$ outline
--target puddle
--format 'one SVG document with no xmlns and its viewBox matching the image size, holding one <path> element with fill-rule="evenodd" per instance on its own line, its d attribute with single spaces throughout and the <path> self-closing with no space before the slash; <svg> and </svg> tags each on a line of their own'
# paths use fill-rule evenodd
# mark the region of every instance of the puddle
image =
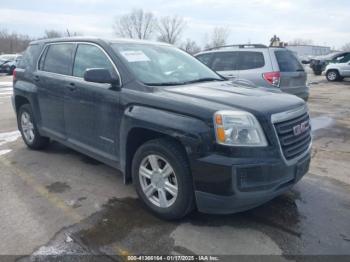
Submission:
<svg viewBox="0 0 350 262">
<path fill-rule="evenodd" d="M 0 146 L 4 145 L 8 143 L 16 141 L 21 135 L 19 131 L 14 131 L 10 132 L 0 133 Z"/>
<path fill-rule="evenodd" d="M 71 189 L 71 188 L 67 183 L 63 182 L 55 182 L 51 184 L 46 186 L 46 188 L 47 188 L 49 192 L 54 193 L 62 193 L 66 191 Z"/>
<path fill-rule="evenodd" d="M 311 118 L 311 123 L 312 131 L 317 131 L 317 130 L 326 128 L 331 126 L 335 124 L 335 120 L 333 118 L 326 116 L 321 116 L 317 117 Z"/>
</svg>

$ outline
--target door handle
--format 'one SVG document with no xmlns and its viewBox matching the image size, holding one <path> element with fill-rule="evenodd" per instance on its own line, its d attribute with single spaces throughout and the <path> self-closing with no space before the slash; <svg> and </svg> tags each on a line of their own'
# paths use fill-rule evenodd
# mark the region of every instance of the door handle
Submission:
<svg viewBox="0 0 350 262">
<path fill-rule="evenodd" d="M 73 92 L 74 91 L 77 89 L 76 85 L 73 83 L 69 83 L 67 86 L 69 90 Z"/>
<path fill-rule="evenodd" d="M 38 75 L 34 75 L 33 79 L 35 80 L 33 81 L 39 82 L 40 81 L 40 77 Z"/>
</svg>

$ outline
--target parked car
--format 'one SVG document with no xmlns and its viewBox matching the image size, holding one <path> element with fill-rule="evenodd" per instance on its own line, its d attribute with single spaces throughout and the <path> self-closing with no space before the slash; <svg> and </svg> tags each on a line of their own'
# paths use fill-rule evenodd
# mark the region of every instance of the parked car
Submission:
<svg viewBox="0 0 350 262">
<path fill-rule="evenodd" d="M 13 54 L 9 54 L 7 55 L 0 55 L 0 73 L 6 73 L 10 75 L 12 75 L 14 70 L 15 70 L 17 64 L 20 60 L 22 56 L 23 55 Z"/>
<path fill-rule="evenodd" d="M 313 71 L 315 75 L 321 75 L 324 70 L 325 72 L 326 67 L 329 63 L 333 63 L 336 62 L 346 56 L 350 54 L 350 52 L 335 52 L 328 55 L 323 56 L 319 56 L 311 58 L 309 62 L 310 66 L 310 67 Z"/>
<path fill-rule="evenodd" d="M 268 47 L 260 45 L 233 45 L 218 47 L 201 52 L 195 55 L 199 60 L 223 76 L 232 80 L 243 79 L 249 81 L 258 87 L 262 87 L 278 89 L 284 92 L 296 95 L 307 101 L 309 94 L 309 89 L 306 83 L 307 75 L 299 61 L 292 52 L 285 48 L 273 47 Z"/>
<path fill-rule="evenodd" d="M 310 159 L 311 137 L 308 109 L 303 100 L 287 94 L 262 91 L 258 89 L 234 85 L 188 54 L 168 44 L 133 40 L 105 40 L 83 37 L 36 41 L 31 43 L 26 52 L 19 68 L 15 70 L 13 103 L 18 121 L 18 127 L 27 146 L 32 149 L 41 149 L 48 145 L 50 140 L 54 140 L 121 170 L 125 183 L 133 183 L 140 198 L 151 211 L 164 219 L 176 219 L 184 216 L 194 209 L 208 213 L 231 213 L 253 208 L 283 193 L 297 183 L 308 170 Z"/>
<path fill-rule="evenodd" d="M 345 54 L 341 56 L 339 56 L 325 67 L 325 74 L 328 81 L 340 81 L 344 79 L 342 78 L 349 77 L 350 77 L 350 52 Z"/>
</svg>

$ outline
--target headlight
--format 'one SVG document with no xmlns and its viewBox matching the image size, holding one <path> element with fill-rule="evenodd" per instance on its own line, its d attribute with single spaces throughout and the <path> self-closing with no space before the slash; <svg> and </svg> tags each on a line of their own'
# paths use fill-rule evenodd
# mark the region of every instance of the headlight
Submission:
<svg viewBox="0 0 350 262">
<path fill-rule="evenodd" d="M 235 146 L 256 146 L 260 147 L 267 146 L 267 142 L 263 131 L 259 123 L 255 117 L 251 114 L 247 112 L 241 111 L 219 111 L 214 114 L 214 119 L 215 131 L 217 143 L 224 145 Z"/>
</svg>

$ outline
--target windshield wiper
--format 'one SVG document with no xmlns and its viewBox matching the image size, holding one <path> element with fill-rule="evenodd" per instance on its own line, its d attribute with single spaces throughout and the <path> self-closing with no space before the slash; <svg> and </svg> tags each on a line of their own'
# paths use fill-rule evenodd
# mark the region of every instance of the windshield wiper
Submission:
<svg viewBox="0 0 350 262">
<path fill-rule="evenodd" d="M 186 83 L 183 82 L 164 82 L 160 83 L 143 83 L 149 86 L 169 86 L 182 85 Z"/>
<path fill-rule="evenodd" d="M 145 83 L 146 85 L 153 86 L 169 86 L 182 85 L 194 83 L 200 82 L 213 81 L 224 81 L 224 79 L 215 78 L 211 78 L 207 77 L 209 78 L 202 78 L 188 81 L 180 82 L 171 82 L 153 83 Z"/>
<path fill-rule="evenodd" d="M 184 82 L 187 84 L 194 83 L 202 82 L 211 81 L 224 81 L 224 79 L 216 78 L 206 77 L 208 78 L 201 78 L 189 81 Z"/>
</svg>

